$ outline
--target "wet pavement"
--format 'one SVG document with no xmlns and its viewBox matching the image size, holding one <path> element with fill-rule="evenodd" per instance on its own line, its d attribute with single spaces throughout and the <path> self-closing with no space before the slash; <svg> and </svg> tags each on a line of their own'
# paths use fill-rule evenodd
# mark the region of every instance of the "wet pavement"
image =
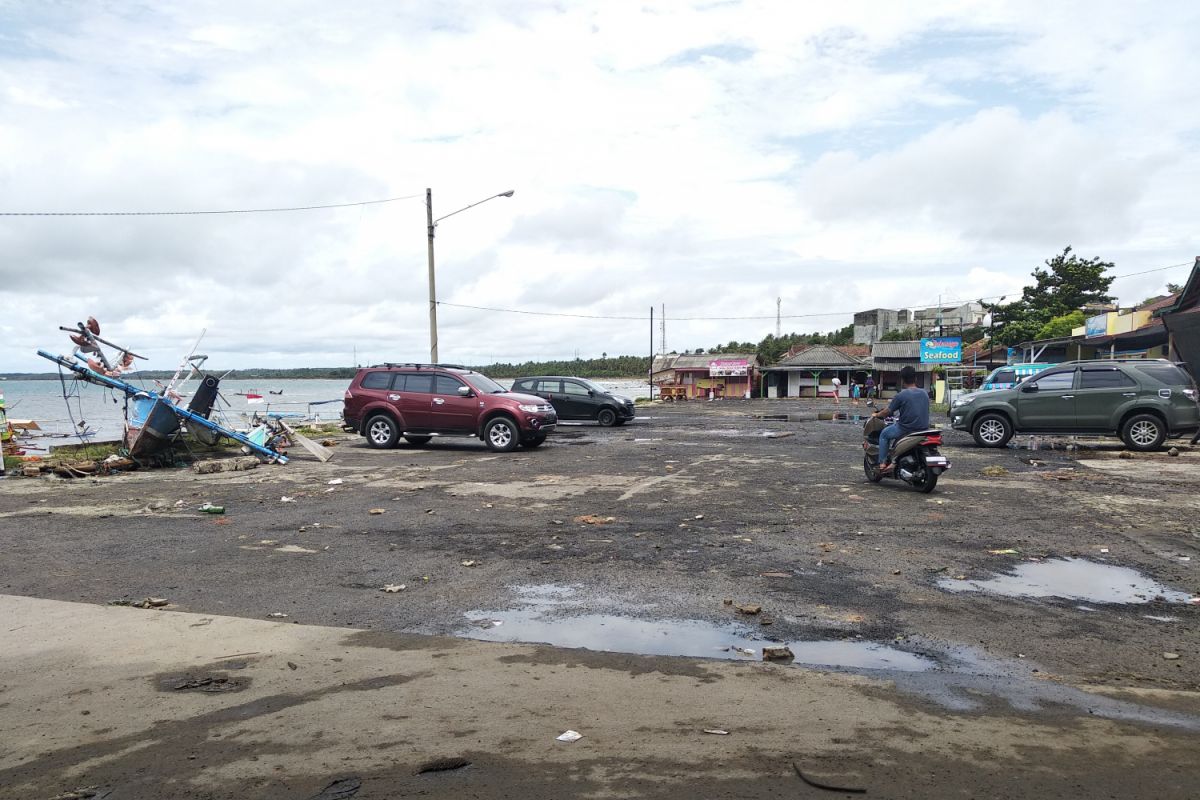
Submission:
<svg viewBox="0 0 1200 800">
<path fill-rule="evenodd" d="M 1095 603 L 1140 604 L 1153 602 L 1185 603 L 1193 598 L 1188 592 L 1171 589 L 1150 579 L 1133 569 L 1076 558 L 1063 558 L 1016 565 L 1009 573 L 985 580 L 966 580 L 944 579 L 938 582 L 940 588 L 953 592 L 982 592 L 1016 598 L 1056 598 L 1087 601 Z"/>
<path fill-rule="evenodd" d="M 861 472 L 861 425 L 854 411 L 792 401 L 725 401 L 662 407 L 625 429 L 574 425 L 557 432 L 538 450 L 495 455 L 472 440 L 435 441 L 429 447 L 376 451 L 344 438 L 328 465 L 296 458 L 287 466 L 201 476 L 180 470 L 133 473 L 102 480 L 8 480 L 0 496 L 0 592 L 97 604 L 164 596 L 176 610 L 259 619 L 285 613 L 287 622 L 373 632 L 466 637 L 488 641 L 545 643 L 546 659 L 637 671 L 646 657 L 659 669 L 760 668 L 762 647 L 788 645 L 797 662 L 773 672 L 787 689 L 820 673 L 877 676 L 889 682 L 892 701 L 912 704 L 913 714 L 996 715 L 1036 727 L 1100 717 L 1146 728 L 1147 748 L 1158 747 L 1158 729 L 1193 730 L 1200 697 L 1200 530 L 1200 449 L 1183 446 L 1180 458 L 1155 453 L 1118 461 L 1108 450 L 980 450 L 963 433 L 946 430 L 944 449 L 956 466 L 928 497 L 896 484 L 868 485 Z M 1054 764 L 1053 736 L 1033 734 L 1042 764 Z M 217 519 L 195 510 L 206 501 L 227 507 Z M 757 616 L 737 613 L 746 604 L 762 606 Z"/>
</svg>

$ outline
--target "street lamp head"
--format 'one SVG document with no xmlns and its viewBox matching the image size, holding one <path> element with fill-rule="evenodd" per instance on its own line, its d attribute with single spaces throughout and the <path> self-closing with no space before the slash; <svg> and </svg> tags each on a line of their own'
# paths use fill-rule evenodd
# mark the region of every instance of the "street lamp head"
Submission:
<svg viewBox="0 0 1200 800">
<path fill-rule="evenodd" d="M 514 194 L 514 190 L 508 190 L 497 195 L 501 197 L 511 198 Z"/>
</svg>

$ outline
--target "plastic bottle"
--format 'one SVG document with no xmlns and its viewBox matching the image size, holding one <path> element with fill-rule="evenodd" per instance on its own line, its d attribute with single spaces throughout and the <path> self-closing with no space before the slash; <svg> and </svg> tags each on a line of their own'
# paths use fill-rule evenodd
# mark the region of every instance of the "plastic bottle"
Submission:
<svg viewBox="0 0 1200 800">
<path fill-rule="evenodd" d="M 224 506 L 214 505 L 206 501 L 199 509 L 202 512 L 212 514 L 224 514 L 225 510 Z"/>
</svg>

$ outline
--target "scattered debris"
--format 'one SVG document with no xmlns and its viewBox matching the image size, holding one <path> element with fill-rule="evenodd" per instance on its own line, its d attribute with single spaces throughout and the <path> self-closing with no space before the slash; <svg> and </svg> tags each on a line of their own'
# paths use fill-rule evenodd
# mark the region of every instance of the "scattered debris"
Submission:
<svg viewBox="0 0 1200 800">
<path fill-rule="evenodd" d="M 1168 660 L 1176 660 L 1180 658 L 1179 654 L 1172 652 L 1164 652 L 1162 655 L 1163 659 Z"/>
<path fill-rule="evenodd" d="M 287 618 L 288 614 L 280 612 L 272 612 L 265 615 L 269 618 Z"/>
<path fill-rule="evenodd" d="M 1129 451 L 1122 451 L 1118 454 L 1118 458 L 1123 459 L 1134 459 L 1134 454 Z"/>
<path fill-rule="evenodd" d="M 1108 554 L 1111 550 L 1107 547 L 1100 547 L 1098 551 L 1102 554 Z"/>
<path fill-rule="evenodd" d="M 198 474 L 210 474 L 234 471 L 245 471 L 256 469 L 261 463 L 258 458 L 250 456 L 227 459 L 216 459 L 194 462 L 193 471 Z"/>
<path fill-rule="evenodd" d="M 425 763 L 417 770 L 417 775 L 435 772 L 451 771 L 471 766 L 472 762 L 464 758 L 458 757 L 436 759 Z"/>
<path fill-rule="evenodd" d="M 1173 457 L 1177 457 L 1181 454 L 1177 447 L 1171 447 L 1168 451 L 1168 456 Z"/>
<path fill-rule="evenodd" d="M 298 670 L 298 665 L 293 662 L 289 661 L 285 663 L 287 664 L 287 667 L 291 670 Z"/>
<path fill-rule="evenodd" d="M 722 729 L 711 728 L 713 729 L 704 729 L 703 733 L 707 734 L 723 736 L 728 735 L 729 731 Z"/>
<path fill-rule="evenodd" d="M 275 548 L 275 552 L 309 554 L 314 554 L 319 551 L 292 544 L 288 544 L 280 547 Z"/>
<path fill-rule="evenodd" d="M 608 516 L 608 517 L 589 514 L 575 517 L 574 522 L 583 524 L 598 525 L 611 523 L 615 521 L 615 517 Z"/>
<path fill-rule="evenodd" d="M 760 613 L 762 609 L 760 605 L 754 604 L 739 604 L 735 606 L 737 612 L 748 615 L 756 615 Z"/>
<path fill-rule="evenodd" d="M 827 791 L 855 794 L 865 794 L 867 789 L 859 788 L 843 787 L 822 783 L 811 779 L 806 776 L 794 762 L 792 765 L 798 777 L 806 784 L 815 788 Z"/>
<path fill-rule="evenodd" d="M 745 648 L 738 646 L 731 646 L 730 650 L 740 655 L 751 657 L 756 657 L 757 653 L 753 648 Z"/>
<path fill-rule="evenodd" d="M 786 646 L 777 646 L 775 647 L 764 647 L 762 651 L 762 659 L 765 661 L 790 661 L 794 660 L 794 653 Z"/>
<path fill-rule="evenodd" d="M 780 571 L 769 571 L 760 573 L 760 577 L 783 578 L 792 577 L 792 573 Z"/>
<path fill-rule="evenodd" d="M 170 604 L 168 599 L 164 598 L 148 597 L 139 601 L 132 601 L 125 599 L 114 600 L 109 602 L 108 605 L 113 606 L 120 606 L 147 609 L 156 608 L 162 608 Z"/>
<path fill-rule="evenodd" d="M 371 515 L 381 515 L 386 513 L 386 509 L 382 508 L 371 508 L 368 513 Z"/>
<path fill-rule="evenodd" d="M 402 584 L 387 584 L 382 587 L 380 591 L 387 593 L 398 593 L 403 591 L 406 589 L 406 585 Z"/>
<path fill-rule="evenodd" d="M 733 604 L 733 599 L 731 598 L 724 598 L 723 601 L 723 605 L 728 606 L 732 606 Z"/>
<path fill-rule="evenodd" d="M 479 562 L 475 560 L 464 560 L 460 562 L 461 566 L 466 567 L 473 567 L 477 566 Z"/>
<path fill-rule="evenodd" d="M 284 503 L 295 502 L 295 498 L 287 496 L 281 496 L 280 501 Z"/>
<path fill-rule="evenodd" d="M 573 730 L 568 730 L 556 737 L 556 740 L 570 743 L 577 741 L 582 738 L 583 735 Z"/>
<path fill-rule="evenodd" d="M 695 520 L 703 520 L 704 518 L 704 514 L 696 514 L 694 517 Z"/>
<path fill-rule="evenodd" d="M 988 477 L 1001 477 L 1009 474 L 1009 470 L 1003 466 L 995 465 L 985 467 L 981 470 L 981 474 Z"/>
<path fill-rule="evenodd" d="M 311 796 L 308 800 L 347 800 L 357 794 L 362 785 L 361 779 L 354 777 L 335 780 L 315 795 Z"/>
<path fill-rule="evenodd" d="M 343 479 L 339 478 L 328 480 L 327 485 L 334 486 L 343 484 Z"/>
<path fill-rule="evenodd" d="M 54 796 L 49 800 L 103 800 L 111 795 L 113 790 L 107 787 L 93 786 L 89 786 L 67 791 Z"/>
<path fill-rule="evenodd" d="M 1020 551 L 1014 548 L 1006 548 L 1002 549 L 992 549 L 988 551 L 990 554 L 997 555 L 1019 555 Z"/>
<path fill-rule="evenodd" d="M 206 693 L 217 693 L 238 691 L 245 688 L 245 682 L 231 679 L 227 676 L 219 675 L 189 676 L 189 675 L 172 684 L 170 688 L 175 691 L 200 691 Z"/>
<path fill-rule="evenodd" d="M 225 514 L 225 506 L 215 505 L 209 502 L 205 502 L 200 506 L 198 510 L 204 513 L 215 514 Z"/>
</svg>

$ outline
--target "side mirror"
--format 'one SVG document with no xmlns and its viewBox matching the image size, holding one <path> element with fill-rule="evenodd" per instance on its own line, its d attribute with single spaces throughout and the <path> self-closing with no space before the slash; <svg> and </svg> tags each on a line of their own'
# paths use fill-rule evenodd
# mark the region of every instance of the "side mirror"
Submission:
<svg viewBox="0 0 1200 800">
<path fill-rule="evenodd" d="M 595 393 L 594 390 L 589 390 L 588 392 L 588 396 L 591 397 L 595 397 Z"/>
<path fill-rule="evenodd" d="M 471 397 L 473 393 L 470 387 L 464 385 L 459 387 L 457 391 L 458 395 L 462 397 Z"/>
<path fill-rule="evenodd" d="M 1024 393 L 1035 393 L 1039 391 L 1037 383 L 1028 383 L 1020 387 L 1020 391 Z"/>
</svg>

